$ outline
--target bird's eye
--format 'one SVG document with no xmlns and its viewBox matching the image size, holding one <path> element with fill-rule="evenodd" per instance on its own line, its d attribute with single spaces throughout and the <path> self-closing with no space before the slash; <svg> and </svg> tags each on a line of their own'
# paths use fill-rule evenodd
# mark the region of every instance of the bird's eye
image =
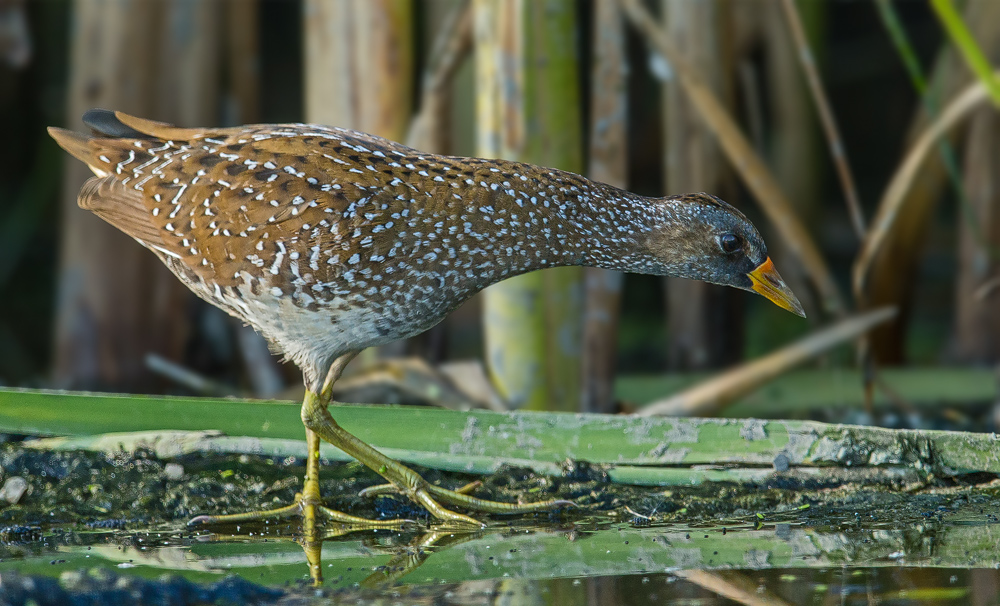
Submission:
<svg viewBox="0 0 1000 606">
<path fill-rule="evenodd" d="M 724 233 L 719 238 L 719 244 L 724 253 L 730 254 L 742 249 L 742 239 L 737 235 L 730 233 Z"/>
</svg>

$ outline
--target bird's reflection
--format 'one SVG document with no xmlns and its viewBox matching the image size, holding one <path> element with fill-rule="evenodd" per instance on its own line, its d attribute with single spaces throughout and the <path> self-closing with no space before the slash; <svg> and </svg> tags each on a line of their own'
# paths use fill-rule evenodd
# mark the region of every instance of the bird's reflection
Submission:
<svg viewBox="0 0 1000 606">
<path fill-rule="evenodd" d="M 324 543 L 338 541 L 350 535 L 370 534 L 360 540 L 361 545 L 374 557 L 389 554 L 391 559 L 383 565 L 373 566 L 371 574 L 358 583 L 363 588 L 376 588 L 392 585 L 421 566 L 434 554 L 455 546 L 490 535 L 529 532 L 528 528 L 513 526 L 507 524 L 483 528 L 471 528 L 459 525 L 437 524 L 430 527 L 414 522 L 410 522 L 392 531 L 365 524 L 343 524 L 335 523 L 312 527 L 304 525 L 285 535 L 280 528 L 273 528 L 264 533 L 240 534 L 240 529 L 236 529 L 236 534 L 216 533 L 202 535 L 198 538 L 203 541 L 221 541 L 258 540 L 267 535 L 280 541 L 293 541 L 303 549 L 311 581 L 316 586 L 323 585 L 322 552 Z M 560 530 L 549 526 L 546 531 Z"/>
<path fill-rule="evenodd" d="M 395 553 L 387 564 L 377 567 L 376 571 L 363 580 L 360 585 L 366 588 L 376 588 L 390 585 L 417 569 L 434 553 L 472 540 L 489 533 L 485 530 L 457 530 L 431 529 L 416 537 L 407 545 Z"/>
</svg>

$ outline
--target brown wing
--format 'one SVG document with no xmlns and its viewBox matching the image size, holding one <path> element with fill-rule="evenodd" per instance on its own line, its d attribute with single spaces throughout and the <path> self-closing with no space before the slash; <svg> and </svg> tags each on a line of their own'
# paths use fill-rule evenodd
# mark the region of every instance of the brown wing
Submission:
<svg viewBox="0 0 1000 606">
<path fill-rule="evenodd" d="M 366 134 L 311 125 L 262 125 L 223 129 L 186 129 L 117 113 L 101 112 L 101 120 L 87 122 L 99 133 L 95 138 L 59 129 L 49 129 L 53 137 L 71 154 L 87 163 L 98 177 L 87 183 L 78 203 L 153 249 L 179 259 L 201 278 L 224 287 L 242 283 L 245 272 L 283 290 L 337 278 L 346 259 L 334 258 L 340 250 L 347 251 L 349 239 L 358 239 L 360 225 L 368 232 L 387 220 L 394 197 L 385 188 L 403 183 L 395 175 L 411 172 L 394 160 L 417 154 L 413 149 Z M 129 137 L 99 136 L 108 133 L 136 135 Z M 357 211 L 367 203 L 366 212 Z"/>
</svg>

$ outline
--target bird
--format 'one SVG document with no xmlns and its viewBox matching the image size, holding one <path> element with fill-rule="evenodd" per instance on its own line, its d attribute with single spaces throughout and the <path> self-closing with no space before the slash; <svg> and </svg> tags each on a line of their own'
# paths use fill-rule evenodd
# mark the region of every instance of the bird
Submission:
<svg viewBox="0 0 1000 606">
<path fill-rule="evenodd" d="M 366 521 L 323 506 L 319 490 L 319 444 L 323 439 L 369 467 L 440 521 L 477 526 L 481 521 L 451 508 L 494 514 L 546 511 L 573 504 L 563 500 L 503 504 L 436 486 L 343 429 L 328 412 L 332 387 L 348 362 L 362 350 L 418 334 L 435 325 L 475 293 L 508 277 L 550 267 L 579 265 L 700 280 L 756 292 L 787 310 L 805 318 L 802 306 L 775 269 L 760 233 L 738 209 L 708 193 L 645 197 L 565 171 L 506 160 L 436 155 L 355 130 L 310 124 L 266 124 L 221 128 L 186 128 L 96 108 L 83 114 L 89 135 L 51 126 L 48 132 L 65 151 L 87 164 L 94 174 L 81 188 L 77 204 L 137 240 L 198 296 L 256 329 L 274 348 L 301 369 L 306 390 L 301 411 L 308 451 L 304 488 L 289 505 L 274 510 L 195 517 L 191 524 L 222 523 L 300 515 L 308 527 L 318 518 L 347 523 Z M 392 520 L 373 523 L 394 527 Z"/>
</svg>

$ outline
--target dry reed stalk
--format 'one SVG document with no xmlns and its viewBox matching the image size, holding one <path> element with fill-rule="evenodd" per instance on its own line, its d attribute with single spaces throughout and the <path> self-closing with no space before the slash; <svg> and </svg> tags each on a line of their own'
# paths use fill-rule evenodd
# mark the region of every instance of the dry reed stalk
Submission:
<svg viewBox="0 0 1000 606">
<path fill-rule="evenodd" d="M 937 118 L 920 135 L 904 157 L 885 190 L 853 268 L 853 287 L 857 301 L 866 301 L 867 282 L 873 261 L 878 255 L 892 231 L 898 218 L 904 211 L 908 193 L 918 175 L 923 163 L 939 138 L 943 136 L 960 121 L 966 118 L 990 96 L 981 82 L 977 81 L 964 88 L 949 102 Z M 993 75 L 1000 78 L 1000 69 Z"/>
<path fill-rule="evenodd" d="M 743 396 L 783 373 L 827 351 L 833 347 L 852 340 L 893 317 L 896 313 L 895 308 L 883 308 L 849 317 L 830 327 L 820 330 L 763 357 L 729 370 L 684 391 L 649 405 L 638 412 L 642 416 L 675 416 L 712 415 L 729 403 Z"/>
<path fill-rule="evenodd" d="M 623 6 L 630 20 L 652 47 L 666 58 L 702 117 L 716 135 L 723 150 L 774 226 L 780 233 L 792 256 L 798 259 L 817 291 L 824 311 L 835 316 L 844 315 L 846 307 L 843 297 L 815 242 L 808 232 L 768 167 L 754 150 L 734 120 L 696 72 L 685 61 L 653 17 L 638 0 L 623 0 Z"/>
<path fill-rule="evenodd" d="M 782 0 L 782 7 L 786 16 L 791 33 L 798 50 L 798 56 L 826 136 L 828 145 L 847 204 L 852 225 L 859 240 L 863 239 L 866 229 L 859 198 L 847 155 L 846 147 L 840 134 L 838 126 L 817 70 L 816 63 L 805 35 L 799 13 L 794 0 Z"/>
</svg>

